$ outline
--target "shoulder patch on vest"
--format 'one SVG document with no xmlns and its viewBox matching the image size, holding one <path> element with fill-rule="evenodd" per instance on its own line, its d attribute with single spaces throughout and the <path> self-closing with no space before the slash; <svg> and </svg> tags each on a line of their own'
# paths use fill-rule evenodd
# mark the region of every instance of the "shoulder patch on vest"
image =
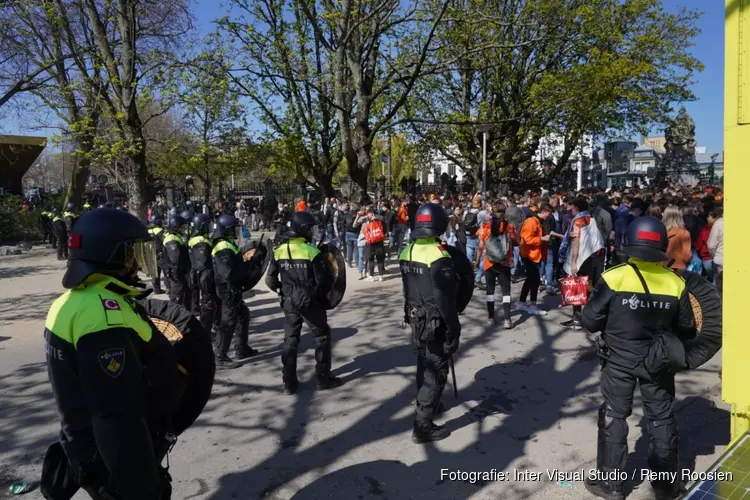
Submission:
<svg viewBox="0 0 750 500">
<path fill-rule="evenodd" d="M 125 350 L 121 348 L 113 348 L 111 349 L 103 350 L 97 355 L 99 364 L 107 375 L 113 378 L 117 378 L 122 373 L 125 362 Z"/>
<path fill-rule="evenodd" d="M 102 304 L 105 311 L 117 311 L 121 310 L 119 304 L 116 300 L 112 299 L 107 299 L 103 298 L 102 300 Z"/>
</svg>

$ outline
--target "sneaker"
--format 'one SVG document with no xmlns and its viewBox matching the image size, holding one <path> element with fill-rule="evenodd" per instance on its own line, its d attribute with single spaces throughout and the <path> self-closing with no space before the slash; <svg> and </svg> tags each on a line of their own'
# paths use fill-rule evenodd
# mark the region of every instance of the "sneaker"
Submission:
<svg viewBox="0 0 750 500">
<path fill-rule="evenodd" d="M 561 323 L 562 326 L 575 330 L 580 330 L 583 328 L 582 327 L 581 323 L 575 320 L 569 320 Z"/>
<path fill-rule="evenodd" d="M 259 351 L 253 348 L 246 344 L 245 345 L 239 346 L 235 349 L 235 359 L 241 360 L 249 358 L 257 355 Z"/>
<path fill-rule="evenodd" d="M 504 328 L 507 329 L 512 329 L 514 325 L 513 324 L 511 319 L 506 319 L 504 322 Z"/>
<path fill-rule="evenodd" d="M 547 286 L 545 290 L 546 294 L 551 295 L 557 295 L 559 292 L 555 287 L 551 286 Z"/>
<path fill-rule="evenodd" d="M 341 379 L 332 375 L 327 375 L 329 376 L 317 380 L 317 390 L 326 390 L 339 387 L 345 383 Z"/>
<path fill-rule="evenodd" d="M 368 274 L 366 278 L 368 281 L 373 282 L 375 281 L 375 279 L 372 275 Z"/>
<path fill-rule="evenodd" d="M 241 365 L 227 356 L 226 355 L 222 356 L 216 356 L 216 369 L 219 370 L 233 369 L 237 368 Z"/>
<path fill-rule="evenodd" d="M 486 326 L 491 327 L 493 327 L 497 325 L 497 323 L 496 318 L 492 317 L 494 318 L 488 318 L 486 321 Z"/>
<path fill-rule="evenodd" d="M 515 310 L 521 312 L 528 312 L 529 307 L 527 303 L 525 302 L 517 302 L 515 305 Z"/>
<path fill-rule="evenodd" d="M 358 280 L 363 280 L 365 279 L 365 275 L 364 273 L 360 273 L 358 277 Z"/>
<path fill-rule="evenodd" d="M 531 305 L 530 307 L 529 305 L 527 311 L 529 315 L 536 316 L 545 316 L 547 315 L 547 311 L 541 310 L 535 305 Z"/>
<path fill-rule="evenodd" d="M 612 487 L 607 483 L 590 478 L 586 478 L 584 485 L 588 492 L 597 497 L 606 499 L 607 500 L 624 500 L 624 495 L 620 489 L 616 489 Z"/>
<path fill-rule="evenodd" d="M 377 278 L 378 283 L 379 282 L 383 282 L 383 275 L 379 275 Z"/>
<path fill-rule="evenodd" d="M 417 444 L 425 444 L 423 443 L 438 441 L 449 437 L 451 433 L 445 426 L 439 426 L 431 423 L 427 426 L 420 426 L 415 422 L 412 435 L 412 441 Z"/>
</svg>

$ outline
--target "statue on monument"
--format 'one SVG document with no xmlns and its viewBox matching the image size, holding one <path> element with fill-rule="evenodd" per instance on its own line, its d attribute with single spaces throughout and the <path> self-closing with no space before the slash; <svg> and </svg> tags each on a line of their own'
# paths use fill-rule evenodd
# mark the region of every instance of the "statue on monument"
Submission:
<svg viewBox="0 0 750 500">
<path fill-rule="evenodd" d="M 665 154 L 661 161 L 661 170 L 665 172 L 680 172 L 692 170 L 697 167 L 695 156 L 696 141 L 695 140 L 695 123 L 686 111 L 685 107 L 683 106 L 673 121 L 665 130 Z"/>
</svg>

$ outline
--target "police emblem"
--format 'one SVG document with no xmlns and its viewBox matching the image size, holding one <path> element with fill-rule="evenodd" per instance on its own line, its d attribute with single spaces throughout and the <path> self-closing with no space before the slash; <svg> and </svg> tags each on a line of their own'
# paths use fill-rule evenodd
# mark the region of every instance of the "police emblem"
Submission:
<svg viewBox="0 0 750 500">
<path fill-rule="evenodd" d="M 107 375 L 113 378 L 117 378 L 122 372 L 125 361 L 125 351 L 121 348 L 113 348 L 102 351 L 98 354 L 98 360 L 100 365 Z"/>
</svg>

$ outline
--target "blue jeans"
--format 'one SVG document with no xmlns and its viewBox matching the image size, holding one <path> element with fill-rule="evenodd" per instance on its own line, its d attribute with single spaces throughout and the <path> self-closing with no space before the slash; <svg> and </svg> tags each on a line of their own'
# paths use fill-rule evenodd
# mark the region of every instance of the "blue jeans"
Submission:
<svg viewBox="0 0 750 500">
<path fill-rule="evenodd" d="M 514 246 L 513 249 L 514 261 L 514 265 L 512 269 L 511 270 L 511 275 L 514 275 L 517 267 L 519 266 L 520 260 L 520 247 L 518 246 Z"/>
<path fill-rule="evenodd" d="M 475 258 L 476 252 L 478 248 L 479 242 L 478 238 L 467 238 L 466 243 L 466 253 L 467 257 L 473 266 Z"/>
<path fill-rule="evenodd" d="M 356 252 L 358 235 L 357 233 L 349 232 L 345 232 L 345 241 L 346 259 L 348 264 L 352 264 L 354 259 L 357 254 Z"/>
<path fill-rule="evenodd" d="M 713 260 L 702 260 L 703 270 L 706 278 L 710 283 L 714 284 L 715 282 L 714 269 L 714 265 Z"/>
<path fill-rule="evenodd" d="M 547 286 L 555 286 L 554 280 L 555 256 L 555 252 L 551 251 L 548 251 L 547 259 L 545 269 L 545 274 L 546 282 Z"/>
<path fill-rule="evenodd" d="M 363 272 L 364 261 L 363 256 L 365 247 L 359 246 L 357 248 L 357 266 L 359 273 Z"/>
</svg>

